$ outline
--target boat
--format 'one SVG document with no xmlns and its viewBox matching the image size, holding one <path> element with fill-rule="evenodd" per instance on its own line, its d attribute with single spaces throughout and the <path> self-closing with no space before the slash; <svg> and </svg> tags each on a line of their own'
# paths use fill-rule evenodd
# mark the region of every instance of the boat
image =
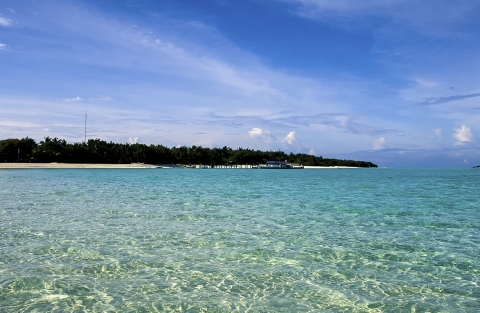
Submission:
<svg viewBox="0 0 480 313">
<path fill-rule="evenodd" d="M 287 161 L 283 162 L 284 161 L 267 161 L 266 164 L 264 164 L 258 165 L 258 169 L 300 169 L 304 167 L 301 165 L 288 163 Z"/>
</svg>

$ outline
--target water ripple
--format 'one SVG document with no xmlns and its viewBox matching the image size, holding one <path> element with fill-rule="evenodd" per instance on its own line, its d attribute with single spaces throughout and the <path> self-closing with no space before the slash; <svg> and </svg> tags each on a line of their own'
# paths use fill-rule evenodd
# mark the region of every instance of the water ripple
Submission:
<svg viewBox="0 0 480 313">
<path fill-rule="evenodd" d="M 455 170 L 391 170 L 293 171 L 227 170 L 192 171 L 178 170 L 20 170 L 0 172 L 0 186 L 4 187 L 0 201 L 0 312 L 156 312 L 160 311 L 217 312 L 245 311 L 256 312 L 479 312 L 480 294 L 480 219 L 478 193 L 479 171 Z"/>
</svg>

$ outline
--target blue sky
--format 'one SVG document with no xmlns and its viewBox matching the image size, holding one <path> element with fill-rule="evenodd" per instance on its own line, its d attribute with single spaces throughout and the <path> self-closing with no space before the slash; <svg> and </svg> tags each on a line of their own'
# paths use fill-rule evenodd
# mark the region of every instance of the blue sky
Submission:
<svg viewBox="0 0 480 313">
<path fill-rule="evenodd" d="M 43 1 L 3 0 L 0 4 L 0 138 L 22 138 L 28 136 L 40 141 L 46 136 L 64 138 L 69 142 L 84 141 L 84 115 L 87 110 L 87 137 L 117 142 L 216 147 L 224 146 L 309 153 L 326 157 L 349 158 L 372 161 L 381 166 L 404 167 L 469 167 L 480 163 L 480 3 L 476 0 L 364 0 L 253 0 L 71 1 L 49 0 Z"/>
</svg>

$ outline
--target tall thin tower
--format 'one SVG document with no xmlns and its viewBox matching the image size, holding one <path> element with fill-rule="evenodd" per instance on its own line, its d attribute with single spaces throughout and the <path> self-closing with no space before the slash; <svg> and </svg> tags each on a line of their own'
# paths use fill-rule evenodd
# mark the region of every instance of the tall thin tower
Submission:
<svg viewBox="0 0 480 313">
<path fill-rule="evenodd" d="M 85 111 L 85 138 L 84 143 L 86 143 L 86 136 L 87 128 L 86 130 L 87 124 L 87 111 Z"/>
</svg>

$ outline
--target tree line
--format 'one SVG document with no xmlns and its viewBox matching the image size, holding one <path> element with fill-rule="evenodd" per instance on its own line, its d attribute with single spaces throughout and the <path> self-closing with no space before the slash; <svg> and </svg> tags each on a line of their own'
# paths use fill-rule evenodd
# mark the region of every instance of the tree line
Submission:
<svg viewBox="0 0 480 313">
<path fill-rule="evenodd" d="M 138 162 L 150 164 L 203 164 L 207 165 L 242 164 L 263 164 L 270 160 L 282 161 L 286 160 L 291 163 L 296 163 L 308 166 L 341 166 L 364 167 L 378 167 L 374 163 L 364 161 L 332 159 L 300 153 L 296 154 L 292 153 L 288 154 L 282 151 L 264 151 L 240 148 L 234 150 L 228 147 L 218 148 L 208 148 L 194 145 L 190 147 L 183 146 L 170 148 L 162 145 L 154 145 L 107 142 L 99 139 L 90 139 L 86 142 L 68 143 L 63 139 L 46 137 L 38 143 L 34 139 L 26 137 L 21 139 L 10 139 L 0 140 L 0 162 L 26 162 L 49 163 L 53 162 L 70 163 L 91 163 L 126 164 Z"/>
</svg>

